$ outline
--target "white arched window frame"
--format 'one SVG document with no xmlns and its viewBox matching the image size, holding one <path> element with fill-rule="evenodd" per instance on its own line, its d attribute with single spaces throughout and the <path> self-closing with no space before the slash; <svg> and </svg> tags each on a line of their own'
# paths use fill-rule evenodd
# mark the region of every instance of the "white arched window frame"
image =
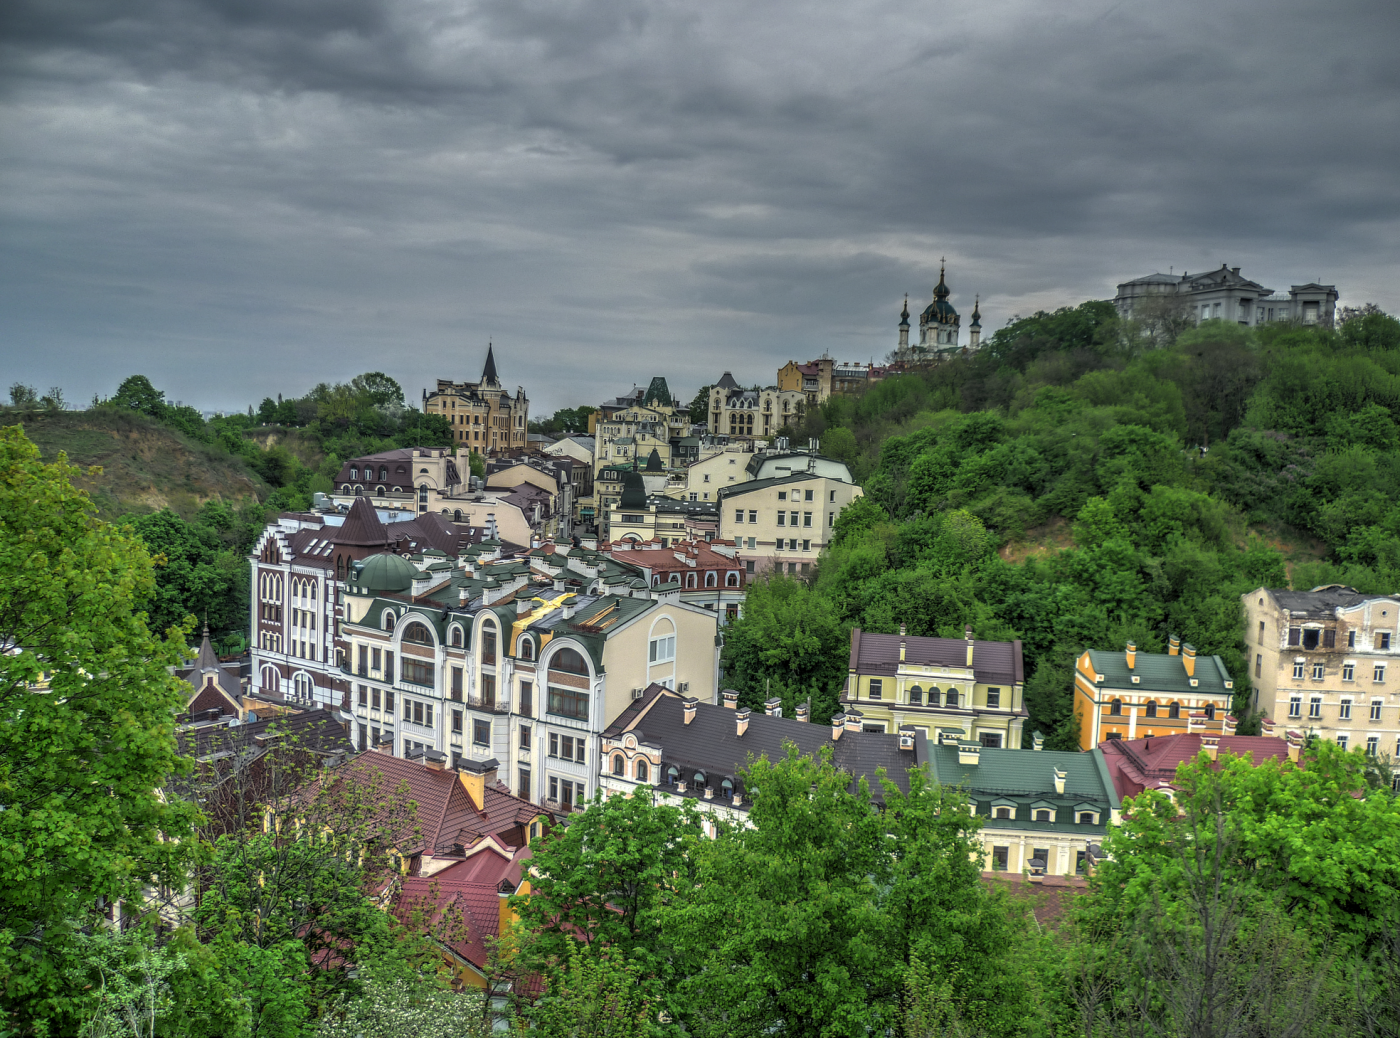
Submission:
<svg viewBox="0 0 1400 1038">
<path fill-rule="evenodd" d="M 397 617 L 392 609 L 384 611 L 382 622 L 384 631 L 393 631 Z"/>
</svg>

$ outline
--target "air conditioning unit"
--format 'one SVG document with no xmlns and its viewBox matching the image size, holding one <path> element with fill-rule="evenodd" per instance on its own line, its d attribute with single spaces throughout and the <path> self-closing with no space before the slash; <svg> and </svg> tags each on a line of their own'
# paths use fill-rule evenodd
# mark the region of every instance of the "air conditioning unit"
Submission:
<svg viewBox="0 0 1400 1038">
<path fill-rule="evenodd" d="M 678 692 L 684 693 L 688 692 L 689 688 L 689 682 L 679 682 L 677 689 Z"/>
<path fill-rule="evenodd" d="M 643 693 L 645 692 L 645 688 L 639 688 L 632 688 L 632 699 L 636 700 L 642 698 Z"/>
</svg>

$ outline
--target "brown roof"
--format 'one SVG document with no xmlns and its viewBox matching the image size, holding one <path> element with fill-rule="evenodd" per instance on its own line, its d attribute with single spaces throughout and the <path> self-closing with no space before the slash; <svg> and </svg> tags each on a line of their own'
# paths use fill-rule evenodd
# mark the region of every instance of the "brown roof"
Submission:
<svg viewBox="0 0 1400 1038">
<path fill-rule="evenodd" d="M 900 642 L 905 642 L 905 663 L 917 666 L 966 667 L 967 640 L 878 634 L 854 628 L 852 632 L 849 669 L 862 674 L 896 675 L 900 660 Z M 1022 683 L 1025 677 L 1021 642 L 1017 640 L 1008 642 L 973 640 L 973 668 L 975 682 L 1010 685 Z"/>
<path fill-rule="evenodd" d="M 352 504 L 345 521 L 336 532 L 333 539 L 336 543 L 354 546 L 384 546 L 387 539 L 386 531 L 369 499 L 359 496 Z"/>
<path fill-rule="evenodd" d="M 1173 784 L 1178 764 L 1196 759 L 1202 748 L 1204 736 L 1195 732 L 1167 736 L 1130 740 L 1108 740 L 1099 744 L 1119 798 L 1133 796 L 1148 788 L 1157 788 L 1159 783 Z M 1249 755 L 1254 764 L 1258 765 L 1269 759 L 1285 760 L 1288 756 L 1286 740 L 1277 737 L 1228 735 L 1219 737 L 1218 754 Z"/>
</svg>

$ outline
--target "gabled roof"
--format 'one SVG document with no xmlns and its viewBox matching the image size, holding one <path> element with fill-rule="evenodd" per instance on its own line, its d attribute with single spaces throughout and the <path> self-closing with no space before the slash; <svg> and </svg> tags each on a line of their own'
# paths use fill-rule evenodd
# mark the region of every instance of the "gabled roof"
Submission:
<svg viewBox="0 0 1400 1038">
<path fill-rule="evenodd" d="M 358 497 L 353 502 L 345 521 L 336 532 L 333 538 L 335 543 L 353 546 L 370 546 L 381 547 L 385 545 L 388 539 L 387 532 L 368 498 Z"/>
<path fill-rule="evenodd" d="M 1133 796 L 1149 788 L 1156 789 L 1161 782 L 1173 784 L 1179 764 L 1197 759 L 1203 747 L 1204 736 L 1195 732 L 1131 740 L 1108 740 L 1099 744 L 1119 798 Z M 1288 760 L 1287 741 L 1279 737 L 1226 735 L 1218 737 L 1218 755 L 1231 754 L 1242 757 L 1248 756 L 1256 766 L 1267 760 Z M 1211 767 L 1219 769 L 1220 763 L 1218 759 Z"/>
<path fill-rule="evenodd" d="M 852 630 L 849 669 L 861 674 L 896 675 L 900 664 L 900 641 L 905 643 L 905 665 L 966 669 L 967 640 L 878 634 L 856 628 Z M 973 639 L 973 679 L 979 683 L 1009 685 L 1022 683 L 1025 679 L 1021 641 L 988 641 Z"/>
</svg>

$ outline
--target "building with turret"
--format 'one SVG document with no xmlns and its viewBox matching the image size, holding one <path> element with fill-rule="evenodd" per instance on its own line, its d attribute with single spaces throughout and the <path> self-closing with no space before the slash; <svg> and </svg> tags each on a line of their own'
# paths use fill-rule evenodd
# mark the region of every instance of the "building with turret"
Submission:
<svg viewBox="0 0 1400 1038">
<path fill-rule="evenodd" d="M 907 295 L 900 316 L 898 328 L 898 342 L 895 354 L 897 362 L 917 364 L 945 359 L 979 348 L 981 331 L 980 312 L 980 296 L 975 302 L 969 327 L 969 340 L 965 347 L 961 341 L 961 317 L 950 301 L 951 291 L 946 282 L 946 265 L 940 265 L 940 280 L 933 290 L 933 300 L 919 316 L 919 334 L 917 343 L 910 343 L 911 324 Z"/>
<path fill-rule="evenodd" d="M 454 442 L 462 449 L 485 455 L 524 449 L 527 445 L 528 419 L 528 400 L 522 387 L 518 387 L 513 395 L 506 391 L 498 376 L 493 347 L 490 343 L 481 379 L 475 383 L 438 379 L 435 392 L 424 390 L 422 408 L 425 413 L 444 415 L 452 427 Z"/>
</svg>

